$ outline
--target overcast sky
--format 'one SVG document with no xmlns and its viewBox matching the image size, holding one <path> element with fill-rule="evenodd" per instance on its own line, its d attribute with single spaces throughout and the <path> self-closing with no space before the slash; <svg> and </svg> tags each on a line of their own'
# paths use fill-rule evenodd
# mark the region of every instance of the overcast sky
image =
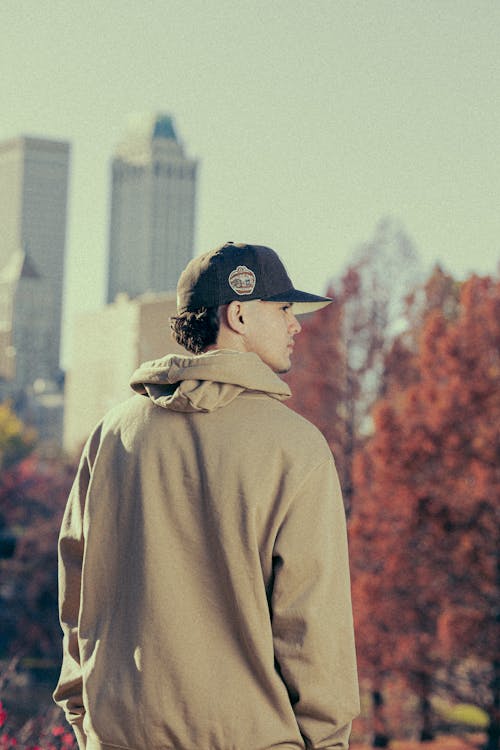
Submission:
<svg viewBox="0 0 500 750">
<path fill-rule="evenodd" d="M 73 144 L 66 277 L 65 329 L 76 311 L 99 306 L 104 298 L 109 202 L 109 161 L 132 112 L 171 112 L 188 154 L 200 160 L 197 209 L 196 255 L 227 240 L 265 243 L 280 251 L 296 284 L 321 293 L 330 277 L 341 272 L 354 248 L 372 237 L 378 220 L 391 215 L 402 223 L 427 264 L 439 260 L 456 275 L 495 272 L 500 254 L 500 8 L 499 0 L 308 0 L 214 0 L 108 0 L 104 3 L 75 0 L 1 0 L 0 9 L 1 118 L 0 139 L 25 134 L 68 140 Z"/>
</svg>

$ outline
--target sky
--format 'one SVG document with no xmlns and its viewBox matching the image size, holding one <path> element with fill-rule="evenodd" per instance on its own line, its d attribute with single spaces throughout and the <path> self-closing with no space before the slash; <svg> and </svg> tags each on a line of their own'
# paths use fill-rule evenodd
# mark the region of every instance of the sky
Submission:
<svg viewBox="0 0 500 750">
<path fill-rule="evenodd" d="M 229 240 L 270 245 L 281 254 L 296 286 L 321 294 L 330 278 L 342 272 L 356 248 L 371 238 L 380 219 L 392 217 L 401 223 L 428 267 L 438 262 L 456 276 L 497 271 L 500 253 L 500 2 L 494 0 L 185 0 L 1 0 L 0 5 L 0 141 L 23 134 L 70 141 L 72 150 L 68 224 L 63 343 L 67 350 L 74 314 L 103 305 L 105 292 L 111 158 L 132 113 L 171 113 L 188 154 L 199 160 L 195 255 Z"/>
</svg>

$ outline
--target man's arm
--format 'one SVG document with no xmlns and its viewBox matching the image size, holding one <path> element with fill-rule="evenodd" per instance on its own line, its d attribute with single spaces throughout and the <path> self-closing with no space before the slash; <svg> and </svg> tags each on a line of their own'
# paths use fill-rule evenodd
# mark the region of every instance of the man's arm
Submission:
<svg viewBox="0 0 500 750">
<path fill-rule="evenodd" d="M 339 483 L 333 461 L 327 460 L 310 472 L 299 487 L 276 539 L 274 554 L 275 577 L 272 598 L 272 624 L 276 659 L 282 677 L 287 687 L 300 730 L 307 748 L 322 749 L 347 748 L 352 720 L 359 712 L 359 696 L 354 643 L 345 516 Z"/>
<path fill-rule="evenodd" d="M 59 538 L 59 613 L 63 636 L 63 651 L 62 666 L 59 680 L 53 695 L 55 702 L 62 707 L 65 712 L 67 720 L 71 724 L 81 750 L 86 747 L 86 739 L 82 725 L 85 712 L 82 693 L 82 677 L 79 648 L 78 629 L 82 568 L 84 548 L 83 516 L 91 469 L 92 440 L 90 438 L 83 452 L 78 471 L 69 496 L 62 522 Z"/>
</svg>

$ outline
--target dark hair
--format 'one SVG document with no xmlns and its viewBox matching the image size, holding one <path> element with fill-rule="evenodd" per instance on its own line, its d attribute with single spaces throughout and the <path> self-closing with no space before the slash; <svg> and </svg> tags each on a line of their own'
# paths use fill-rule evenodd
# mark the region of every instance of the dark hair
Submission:
<svg viewBox="0 0 500 750">
<path fill-rule="evenodd" d="M 193 312 L 187 311 L 178 315 L 171 317 L 170 324 L 173 337 L 178 343 L 192 353 L 199 354 L 204 351 L 207 347 L 215 343 L 218 335 L 220 322 L 218 307 L 205 307 Z"/>
</svg>

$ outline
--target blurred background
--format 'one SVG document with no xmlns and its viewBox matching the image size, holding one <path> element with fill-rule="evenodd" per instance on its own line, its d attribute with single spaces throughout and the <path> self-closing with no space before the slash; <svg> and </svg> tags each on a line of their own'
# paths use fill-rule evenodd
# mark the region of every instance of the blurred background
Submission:
<svg viewBox="0 0 500 750">
<path fill-rule="evenodd" d="M 329 441 L 342 479 L 350 536 L 353 590 L 363 710 L 353 729 L 353 743 L 383 747 L 391 743 L 426 742 L 498 747 L 500 728 L 499 556 L 500 196 L 500 5 L 496 2 L 382 0 L 295 2 L 164 1 L 90 3 L 4 0 L 0 6 L 2 116 L 0 132 L 0 725 L 17 746 L 71 746 L 50 699 L 61 655 L 57 617 L 56 540 L 62 511 L 84 440 L 106 409 L 129 395 L 128 378 L 139 362 L 174 351 L 167 320 L 174 310 L 176 277 L 189 258 L 228 240 L 266 244 L 280 252 L 297 287 L 334 295 L 334 304 L 304 322 L 289 379 L 294 395 L 289 405 L 317 424 Z"/>
</svg>

